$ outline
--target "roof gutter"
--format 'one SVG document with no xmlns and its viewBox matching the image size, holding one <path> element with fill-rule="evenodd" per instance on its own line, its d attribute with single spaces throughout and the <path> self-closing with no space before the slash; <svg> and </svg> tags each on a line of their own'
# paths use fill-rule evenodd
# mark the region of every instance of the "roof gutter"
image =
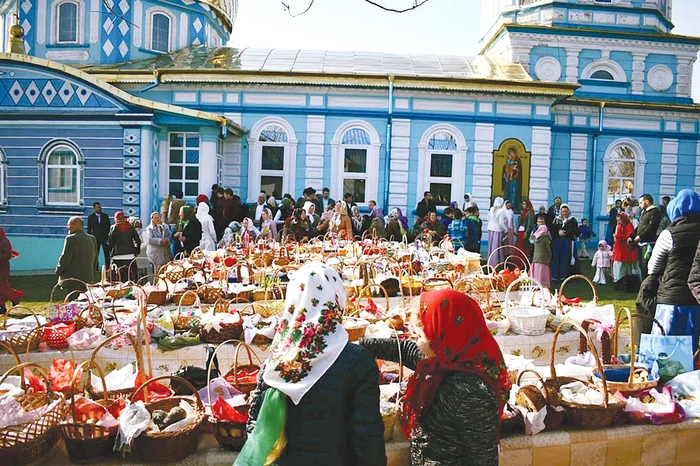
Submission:
<svg viewBox="0 0 700 466">
<path fill-rule="evenodd" d="M 154 78 L 154 82 L 140 89 L 139 92 L 143 93 L 152 89 L 160 85 L 161 84 L 161 80 L 160 78 L 162 73 L 159 69 L 154 69 L 153 72 Z"/>
</svg>

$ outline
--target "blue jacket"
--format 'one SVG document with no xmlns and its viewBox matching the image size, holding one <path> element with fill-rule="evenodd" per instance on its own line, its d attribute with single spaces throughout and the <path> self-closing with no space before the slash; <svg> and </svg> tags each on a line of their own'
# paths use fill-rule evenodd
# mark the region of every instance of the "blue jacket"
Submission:
<svg viewBox="0 0 700 466">
<path fill-rule="evenodd" d="M 467 229 L 465 225 L 462 220 L 453 220 L 450 224 L 448 228 L 448 233 L 454 246 L 455 252 L 460 248 L 464 247 L 467 237 Z"/>
</svg>

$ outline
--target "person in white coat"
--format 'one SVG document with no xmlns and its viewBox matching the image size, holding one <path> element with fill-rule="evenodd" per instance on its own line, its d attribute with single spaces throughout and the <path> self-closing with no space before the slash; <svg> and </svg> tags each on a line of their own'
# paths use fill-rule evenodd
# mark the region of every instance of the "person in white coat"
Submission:
<svg viewBox="0 0 700 466">
<path fill-rule="evenodd" d="M 503 261 L 503 256 L 502 251 L 499 251 L 495 254 L 491 255 L 496 249 L 502 245 L 504 233 L 506 232 L 505 217 L 503 212 L 504 200 L 501 196 L 494 199 L 493 205 L 488 214 L 488 223 L 487 227 L 488 231 L 488 243 L 489 265 L 494 267 L 499 263 Z"/>
<path fill-rule="evenodd" d="M 202 237 L 200 241 L 200 249 L 208 251 L 214 251 L 216 248 L 216 239 L 217 237 L 213 219 L 209 213 L 210 209 L 209 205 L 205 202 L 200 202 L 197 208 L 196 217 L 202 226 Z"/>
</svg>

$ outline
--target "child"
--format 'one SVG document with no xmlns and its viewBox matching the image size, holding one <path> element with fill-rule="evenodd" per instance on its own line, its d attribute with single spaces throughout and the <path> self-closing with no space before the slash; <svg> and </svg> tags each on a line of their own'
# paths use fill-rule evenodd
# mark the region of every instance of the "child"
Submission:
<svg viewBox="0 0 700 466">
<path fill-rule="evenodd" d="M 591 230 L 588 224 L 588 220 L 584 218 L 579 228 L 580 232 L 580 244 L 581 250 L 578 258 L 591 258 L 588 254 L 586 246 L 591 237 L 596 237 L 597 235 L 593 232 Z"/>
<path fill-rule="evenodd" d="M 467 231 L 466 232 L 466 240 L 465 247 L 469 252 L 480 253 L 481 248 L 482 226 L 482 222 L 478 215 L 478 210 L 475 206 L 471 206 L 466 209 L 467 217 L 463 222 Z"/>
<path fill-rule="evenodd" d="M 597 284 L 604 285 L 606 284 L 605 272 L 610 273 L 610 270 L 613 254 L 606 240 L 601 240 L 598 244 L 598 249 L 593 257 L 591 265 L 596 268 L 596 272 L 592 282 Z"/>
<path fill-rule="evenodd" d="M 533 236 L 532 244 L 534 249 L 532 264 L 532 276 L 537 280 L 545 287 L 549 288 L 551 284 L 551 270 L 550 265 L 552 261 L 552 241 L 549 235 L 549 231 L 542 218 L 538 218 L 538 227 Z"/>
<path fill-rule="evenodd" d="M 454 247 L 454 252 L 457 253 L 460 248 L 464 247 L 465 242 L 467 234 L 467 230 L 466 227 L 462 221 L 462 213 L 459 209 L 454 209 L 451 214 L 454 219 L 450 224 L 448 228 L 448 233 Z"/>
</svg>

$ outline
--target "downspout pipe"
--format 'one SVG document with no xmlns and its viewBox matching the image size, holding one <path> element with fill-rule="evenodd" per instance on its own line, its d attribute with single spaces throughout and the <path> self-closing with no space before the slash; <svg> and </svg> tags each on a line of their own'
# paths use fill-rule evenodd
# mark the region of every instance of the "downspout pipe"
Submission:
<svg viewBox="0 0 700 466">
<path fill-rule="evenodd" d="M 592 171 L 591 177 L 590 188 L 591 197 L 589 205 L 589 218 L 592 222 L 594 218 L 596 198 L 595 194 L 596 180 L 598 161 L 598 139 L 603 131 L 604 123 L 604 110 L 606 102 L 602 101 L 599 108 L 599 120 L 598 131 L 594 134 L 593 139 Z"/>
<path fill-rule="evenodd" d="M 389 202 L 390 165 L 391 156 L 392 126 L 394 99 L 394 76 L 389 74 L 388 79 L 389 83 L 388 94 L 388 113 L 387 120 L 385 158 L 384 170 L 385 178 L 385 191 L 384 208 L 386 213 L 390 209 Z"/>
<path fill-rule="evenodd" d="M 160 85 L 161 83 L 161 73 L 160 71 L 156 69 L 157 70 L 153 70 L 154 80 L 154 82 L 140 89 L 141 94 L 142 93 L 148 91 Z"/>
</svg>

